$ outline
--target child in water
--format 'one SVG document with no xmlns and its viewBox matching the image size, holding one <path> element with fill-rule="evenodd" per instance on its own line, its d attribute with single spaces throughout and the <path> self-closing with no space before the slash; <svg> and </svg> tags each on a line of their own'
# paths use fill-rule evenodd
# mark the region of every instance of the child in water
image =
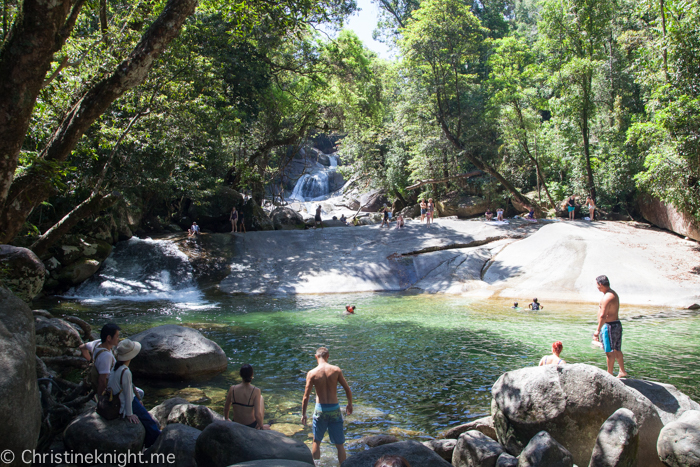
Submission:
<svg viewBox="0 0 700 467">
<path fill-rule="evenodd" d="M 356 307 L 353 305 L 347 305 L 345 310 L 342 314 L 347 315 L 354 314 L 354 311 Z"/>
</svg>

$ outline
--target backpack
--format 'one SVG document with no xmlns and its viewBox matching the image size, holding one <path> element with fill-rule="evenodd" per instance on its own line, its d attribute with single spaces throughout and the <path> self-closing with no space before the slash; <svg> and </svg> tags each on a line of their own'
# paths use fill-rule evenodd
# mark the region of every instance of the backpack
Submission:
<svg viewBox="0 0 700 467">
<path fill-rule="evenodd" d="M 120 414 L 121 404 L 119 397 L 120 393 L 123 391 L 122 383 L 125 370 L 122 370 L 120 378 L 120 387 L 122 387 L 117 394 L 113 394 L 112 389 L 108 387 L 99 397 L 97 405 L 96 412 L 103 418 L 107 420 L 113 420 L 118 418 Z"/>
<path fill-rule="evenodd" d="M 97 356 L 106 351 L 110 351 L 102 347 L 97 347 L 93 353 L 92 361 L 89 366 L 87 370 L 87 382 L 92 389 L 96 392 L 98 388 L 99 384 L 99 374 L 95 364 Z"/>
</svg>

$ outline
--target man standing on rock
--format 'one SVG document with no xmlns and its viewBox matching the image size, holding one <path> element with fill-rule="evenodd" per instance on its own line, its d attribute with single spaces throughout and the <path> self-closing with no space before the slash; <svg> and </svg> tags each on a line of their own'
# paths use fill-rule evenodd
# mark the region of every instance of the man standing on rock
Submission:
<svg viewBox="0 0 700 467">
<path fill-rule="evenodd" d="M 599 305 L 598 320 L 598 325 L 594 337 L 603 344 L 603 348 L 606 354 L 607 366 L 607 372 L 613 375 L 615 359 L 618 362 L 619 370 L 617 377 L 622 378 L 628 376 L 624 368 L 624 362 L 623 355 L 621 351 L 622 333 L 622 325 L 618 318 L 619 308 L 619 297 L 615 291 L 611 289 L 609 279 L 604 274 L 596 278 L 597 287 L 604 295 Z"/>
<path fill-rule="evenodd" d="M 347 415 L 352 414 L 352 394 L 340 368 L 328 363 L 329 353 L 328 348 L 322 347 L 316 351 L 315 357 L 319 366 L 307 373 L 305 389 L 302 406 L 302 424 L 306 426 L 307 420 L 306 413 L 312 388 L 315 388 L 316 396 L 316 404 L 312 426 L 313 436 L 312 455 L 317 461 L 320 457 L 320 445 L 327 430 L 331 442 L 336 445 L 339 463 L 342 464 L 346 457 L 344 446 L 345 439 L 344 434 L 343 420 L 337 396 L 337 384 L 341 385 L 345 391 L 347 398 Z"/>
</svg>

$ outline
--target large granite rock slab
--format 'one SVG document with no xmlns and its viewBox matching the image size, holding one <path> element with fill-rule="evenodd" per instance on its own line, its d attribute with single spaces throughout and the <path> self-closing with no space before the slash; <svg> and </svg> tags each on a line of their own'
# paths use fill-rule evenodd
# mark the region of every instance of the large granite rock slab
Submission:
<svg viewBox="0 0 700 467">
<path fill-rule="evenodd" d="M 507 372 L 498 379 L 492 389 L 492 414 L 499 441 L 511 455 L 518 455 L 529 441 L 541 431 L 546 431 L 570 451 L 577 466 L 589 463 L 601 425 L 618 409 L 625 408 L 633 412 L 639 426 L 639 447 L 637 456 L 640 466 L 661 466 L 654 449 L 658 435 L 663 425 L 655 408 L 650 401 L 629 390 L 621 381 L 598 368 L 583 364 L 574 365 L 533 367 Z"/>
<path fill-rule="evenodd" d="M 8 449 L 17 454 L 36 447 L 41 425 L 41 410 L 36 368 L 34 322 L 33 314 L 25 302 L 0 285 L 0 402 L 0 427 L 2 427 L 2 450 Z M 12 467 L 24 465 L 20 456 L 16 455 L 14 461 L 8 464 Z"/>
<path fill-rule="evenodd" d="M 58 348 L 76 348 L 83 343 L 81 336 L 75 328 L 68 322 L 59 318 L 46 318 L 38 316 L 35 319 L 36 344 L 42 346 L 46 346 Z"/>
<path fill-rule="evenodd" d="M 648 221 L 657 226 L 696 240 L 700 242 L 700 226 L 696 223 L 691 216 L 680 212 L 674 207 L 648 195 L 639 196 L 638 205 L 643 217 Z"/>
<path fill-rule="evenodd" d="M 195 451 L 195 458 L 198 467 L 225 467 L 243 462 L 267 459 L 283 459 L 294 460 L 314 464 L 310 449 L 301 442 L 292 439 L 272 430 L 257 430 L 234 422 L 218 421 L 207 426 L 197 440 Z"/>
<path fill-rule="evenodd" d="M 374 467 L 375 462 L 384 455 L 398 455 L 404 457 L 412 466 L 429 467 L 449 467 L 451 464 L 442 458 L 435 452 L 418 442 L 414 441 L 401 441 L 403 442 L 392 443 L 376 447 L 353 455 L 347 458 L 341 467 Z"/>
<path fill-rule="evenodd" d="M 172 408 L 167 419 L 168 424 L 178 423 L 193 427 L 199 430 L 204 430 L 207 426 L 216 421 L 223 421 L 224 417 L 205 406 L 186 403 L 186 404 L 177 405 Z"/>
<path fill-rule="evenodd" d="M 270 216 L 274 225 L 275 230 L 303 230 L 305 226 L 304 218 L 296 211 L 288 207 L 278 207 L 271 212 Z"/>
<path fill-rule="evenodd" d="M 225 354 L 219 345 L 203 336 L 199 331 L 190 328 L 174 325 L 163 325 L 142 332 L 132 336 L 131 340 L 140 342 L 142 346 L 140 353 L 134 358 L 130 366 L 133 373 L 144 378 L 186 380 L 200 378 L 217 374 L 225 370 L 227 366 L 227 360 Z"/>
</svg>

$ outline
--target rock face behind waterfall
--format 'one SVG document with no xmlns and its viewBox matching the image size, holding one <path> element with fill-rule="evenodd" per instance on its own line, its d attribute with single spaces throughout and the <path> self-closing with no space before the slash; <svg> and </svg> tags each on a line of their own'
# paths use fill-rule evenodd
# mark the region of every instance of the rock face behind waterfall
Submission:
<svg viewBox="0 0 700 467">
<path fill-rule="evenodd" d="M 132 360 L 131 368 L 134 374 L 148 378 L 186 380 L 200 378 L 217 374 L 225 370 L 227 366 L 226 356 L 220 346 L 193 329 L 175 325 L 163 325 L 138 333 L 130 338 L 143 344 L 140 353 Z"/>
<path fill-rule="evenodd" d="M 639 466 L 661 466 L 655 448 L 658 435 L 663 425 L 654 405 L 646 398 L 630 390 L 618 379 L 595 367 L 582 364 L 575 365 L 534 367 L 507 372 L 499 378 L 492 388 L 492 414 L 499 441 L 511 455 L 519 455 L 531 438 L 541 431 L 546 431 L 571 452 L 577 465 L 588 465 L 601 425 L 616 411 L 622 407 L 634 412 L 639 429 L 639 447 L 638 452 Z"/>
<path fill-rule="evenodd" d="M 15 460 L 8 465 L 13 466 L 23 465 L 19 454 L 26 449 L 34 449 L 38 439 L 41 421 L 41 413 L 39 392 L 36 380 L 34 318 L 28 306 L 4 287 L 0 286 L 0 405 L 0 425 L 3 435 L 0 443 L 3 449 L 9 449 L 16 454 Z"/>
</svg>

